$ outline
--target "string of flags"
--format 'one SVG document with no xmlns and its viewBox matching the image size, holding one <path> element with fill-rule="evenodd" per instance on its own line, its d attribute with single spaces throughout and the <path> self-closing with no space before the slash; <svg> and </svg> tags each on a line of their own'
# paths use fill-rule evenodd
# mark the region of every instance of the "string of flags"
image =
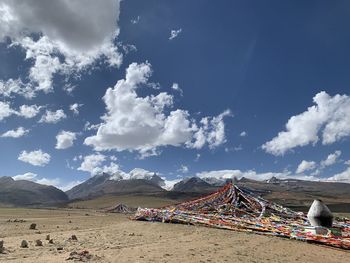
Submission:
<svg viewBox="0 0 350 263">
<path fill-rule="evenodd" d="M 152 208 L 139 208 L 133 218 L 137 220 L 156 221 L 166 223 L 177 223 L 197 225 L 259 234 L 282 237 L 327 245 L 344 249 L 350 249 L 350 220 L 345 218 L 334 220 L 333 226 L 329 228 L 318 226 L 311 226 L 304 212 L 296 212 L 290 209 L 264 199 L 256 195 L 245 189 L 242 189 L 231 183 L 229 183 L 216 192 L 207 196 L 194 200 L 158 209 Z"/>
</svg>

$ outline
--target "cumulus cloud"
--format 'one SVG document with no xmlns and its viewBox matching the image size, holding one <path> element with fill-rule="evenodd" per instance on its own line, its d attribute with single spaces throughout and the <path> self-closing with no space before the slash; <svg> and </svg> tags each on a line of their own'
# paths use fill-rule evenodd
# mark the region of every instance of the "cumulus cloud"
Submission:
<svg viewBox="0 0 350 263">
<path fill-rule="evenodd" d="M 77 181 L 71 181 L 67 183 L 62 183 L 60 179 L 58 178 L 44 178 L 46 177 L 40 178 L 39 179 L 37 174 L 31 172 L 27 172 L 27 173 L 16 175 L 11 177 L 15 180 L 26 180 L 45 185 L 49 185 L 54 186 L 62 190 L 63 191 L 67 191 L 74 187 L 75 186 L 82 183 L 84 181 L 75 180 Z"/>
<path fill-rule="evenodd" d="M 92 174 L 95 173 L 93 172 L 96 167 L 98 167 L 105 161 L 106 157 L 105 155 L 99 154 L 93 154 L 83 157 L 83 161 L 78 169 L 79 170 L 89 172 Z"/>
<path fill-rule="evenodd" d="M 178 36 L 182 31 L 181 27 L 180 29 L 175 30 L 171 30 L 169 40 L 172 40 L 176 38 L 177 36 L 178 38 Z"/>
<path fill-rule="evenodd" d="M 342 151 L 338 150 L 333 153 L 328 155 L 326 159 L 322 161 L 321 162 L 321 167 L 331 166 L 331 165 L 335 164 L 337 160 L 340 156 Z"/>
<path fill-rule="evenodd" d="M 138 24 L 140 20 L 140 16 L 135 17 L 137 18 L 131 19 L 131 23 L 134 24 Z"/>
<path fill-rule="evenodd" d="M 84 125 L 84 130 L 87 131 L 94 130 L 98 130 L 98 128 L 102 125 L 100 124 L 91 124 L 88 120 Z"/>
<path fill-rule="evenodd" d="M 327 180 L 330 181 L 343 182 L 350 183 L 350 168 L 349 166 L 346 170 L 340 173 L 334 175 L 328 178 Z"/>
<path fill-rule="evenodd" d="M 38 150 L 37 150 L 29 152 L 25 151 L 25 150 L 20 153 L 18 157 L 18 160 L 28 163 L 35 166 L 43 166 L 47 165 L 50 161 L 51 157 L 49 154 L 44 152 L 40 149 Z"/>
<path fill-rule="evenodd" d="M 120 0 L 106 0 L 102 5 L 93 0 L 77 1 L 57 0 L 52 3 L 44 0 L 3 0 L 0 4 L 0 41 L 10 40 L 13 46 L 18 46 L 24 49 L 26 53 L 26 59 L 33 63 L 29 73 L 30 82 L 24 85 L 10 86 L 4 88 L 7 94 L 16 93 L 32 98 L 37 91 L 52 92 L 52 78 L 55 73 L 60 73 L 68 75 L 82 70 L 91 65 L 98 59 L 103 58 L 110 66 L 117 66 L 121 64 L 122 56 L 118 51 L 114 41 L 119 32 L 118 24 Z M 32 93 L 25 92 L 23 88 L 28 89 L 28 86 Z"/>
<path fill-rule="evenodd" d="M 313 100 L 316 105 L 310 107 L 304 112 L 289 119 L 286 125 L 286 131 L 279 132 L 277 136 L 270 141 L 265 143 L 262 147 L 265 151 L 274 155 L 282 155 L 287 152 L 287 151 L 299 146 L 305 146 L 311 144 L 316 144 L 322 137 L 322 145 L 331 144 L 344 138 L 350 136 L 350 97 L 346 95 L 340 95 L 338 94 L 332 97 L 323 91 L 315 95 Z"/>
<path fill-rule="evenodd" d="M 28 119 L 31 118 L 35 117 L 40 111 L 40 110 L 42 107 L 41 106 L 33 105 L 22 105 L 22 107 L 21 105 L 17 114 L 19 114 L 18 115 Z"/>
<path fill-rule="evenodd" d="M 73 103 L 75 104 L 71 104 L 69 107 L 69 108 L 73 113 L 75 115 L 79 115 L 79 108 L 83 106 L 83 104 Z"/>
<path fill-rule="evenodd" d="M 61 182 L 59 178 L 44 178 L 46 177 L 39 179 L 35 180 L 36 183 L 44 185 L 53 186 L 58 187 L 58 186 L 60 183 Z"/>
<path fill-rule="evenodd" d="M 232 179 L 237 178 L 237 179 L 246 178 L 259 181 L 271 179 L 273 177 L 280 179 L 294 179 L 314 181 L 319 181 L 320 179 L 316 177 L 312 176 L 304 175 L 294 175 L 290 171 L 276 172 L 272 172 L 258 173 L 253 170 L 244 171 L 238 170 L 216 170 L 212 171 L 206 171 L 195 174 L 200 178 L 204 179 L 209 178 L 213 178 L 219 181 L 224 182 L 228 179 Z"/>
<path fill-rule="evenodd" d="M 16 111 L 12 109 L 10 103 L 8 102 L 4 102 L 0 101 L 0 121 L 1 121 L 6 118 L 16 113 Z"/>
<path fill-rule="evenodd" d="M 296 171 L 297 174 L 303 173 L 303 172 L 315 169 L 316 167 L 316 162 L 312 161 L 307 161 L 303 160 L 298 166 L 297 170 Z"/>
<path fill-rule="evenodd" d="M 0 79 L 0 96 L 5 97 L 11 98 L 15 95 L 18 94 L 25 97 L 25 98 L 30 99 L 34 97 L 35 93 L 32 87 L 29 85 L 24 84 L 21 80 L 22 79 L 10 79 L 6 81 Z"/>
<path fill-rule="evenodd" d="M 9 130 L 4 133 L 0 135 L 0 137 L 5 137 L 18 138 L 23 136 L 29 133 L 29 130 L 22 127 L 19 127 L 15 130 Z"/>
<path fill-rule="evenodd" d="M 152 72 L 150 63 L 131 63 L 127 69 L 125 78 L 118 81 L 114 88 L 108 88 L 103 98 L 106 105 L 107 112 L 102 118 L 103 122 L 98 127 L 96 135 L 87 137 L 84 142 L 87 145 L 93 146 L 96 151 L 110 150 L 125 151 L 123 150 L 137 151 L 143 156 L 152 155 L 157 154 L 157 148 L 163 146 L 179 146 L 183 145 L 189 148 L 201 148 L 208 143 L 209 148 L 214 148 L 220 145 L 226 141 L 225 134 L 225 125 L 223 121 L 224 117 L 230 115 L 230 111 L 227 110 L 215 117 L 206 117 L 202 119 L 198 126 L 187 111 L 179 109 L 169 111 L 173 106 L 173 96 L 161 91 L 158 95 L 153 95 L 142 97 L 138 96 L 137 89 L 142 85 L 147 86 L 148 80 Z"/>
<path fill-rule="evenodd" d="M 179 92 L 182 97 L 183 95 L 183 91 L 180 87 L 178 83 L 173 83 L 171 87 L 171 89 L 175 90 Z"/>
<path fill-rule="evenodd" d="M 226 142 L 225 129 L 224 117 L 228 116 L 232 116 L 231 111 L 226 109 L 224 112 L 215 117 L 206 117 L 201 119 L 200 123 L 200 127 L 194 126 L 194 132 L 192 141 L 185 142 L 187 146 L 191 148 L 199 149 L 203 148 L 207 144 L 212 149 Z"/>
<path fill-rule="evenodd" d="M 54 111 L 46 110 L 45 114 L 43 115 L 39 121 L 39 123 L 57 123 L 63 119 L 65 119 L 67 117 L 63 110 L 61 109 Z"/>
<path fill-rule="evenodd" d="M 74 140 L 76 140 L 76 133 L 68 131 L 61 131 L 57 134 L 56 138 L 57 142 L 55 148 L 58 149 L 66 149 L 74 145 Z"/>
<path fill-rule="evenodd" d="M 109 165 L 103 165 L 107 158 L 105 155 L 98 153 L 97 154 L 93 154 L 89 155 L 83 157 L 83 160 L 78 170 L 83 171 L 89 172 L 91 175 L 95 175 L 104 173 L 113 174 L 118 172 L 119 171 L 119 167 L 116 163 L 112 162 L 109 163 Z"/>
<path fill-rule="evenodd" d="M 188 173 L 189 171 L 189 170 L 188 166 L 184 165 L 180 165 L 182 166 L 176 171 L 183 173 Z"/>
<path fill-rule="evenodd" d="M 246 131 L 242 131 L 240 134 L 241 137 L 243 137 L 247 136 L 247 132 Z"/>
<path fill-rule="evenodd" d="M 16 110 L 12 108 L 10 103 L 5 101 L 4 102 L 0 101 L 0 121 L 6 118 L 12 116 L 10 115 L 15 115 L 26 118 L 27 119 L 35 117 L 39 112 L 41 108 L 40 106 L 34 105 L 21 105 L 19 108 L 19 110 Z"/>
<path fill-rule="evenodd" d="M 77 180 L 73 181 L 72 181 L 65 184 L 61 184 L 57 186 L 60 189 L 65 192 L 66 191 L 70 190 L 71 189 L 77 185 L 81 184 L 82 182 L 83 184 L 83 181 Z"/>
<path fill-rule="evenodd" d="M 37 174 L 31 172 L 27 172 L 27 173 L 17 175 L 12 177 L 15 180 L 32 180 L 37 177 Z"/>
</svg>

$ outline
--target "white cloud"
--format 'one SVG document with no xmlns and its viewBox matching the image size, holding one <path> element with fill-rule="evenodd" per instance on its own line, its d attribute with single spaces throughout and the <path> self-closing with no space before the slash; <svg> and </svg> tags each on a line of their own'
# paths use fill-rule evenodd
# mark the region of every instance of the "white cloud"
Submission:
<svg viewBox="0 0 350 263">
<path fill-rule="evenodd" d="M 221 180 L 231 179 L 235 178 L 240 179 L 243 177 L 255 180 L 265 180 L 269 179 L 274 176 L 274 177 L 279 178 L 286 178 L 291 174 L 288 171 L 280 173 L 271 172 L 263 173 L 258 173 L 253 170 L 244 171 L 238 170 L 216 170 L 212 171 L 206 171 L 195 174 L 200 178 L 215 178 Z"/>
<path fill-rule="evenodd" d="M 349 166 L 346 170 L 340 173 L 334 175 L 328 178 L 327 180 L 330 181 L 343 182 L 350 183 L 350 168 Z"/>
<path fill-rule="evenodd" d="M 225 131 L 225 125 L 223 119 L 227 116 L 232 116 L 231 111 L 226 109 L 224 112 L 215 117 L 207 117 L 203 118 L 200 122 L 201 126 L 198 128 L 196 126 L 192 141 L 185 144 L 191 148 L 200 149 L 207 143 L 210 149 L 212 149 L 226 142 Z"/>
<path fill-rule="evenodd" d="M 57 0 L 52 3 L 44 0 L 3 0 L 0 4 L 0 41 L 5 41 L 8 36 L 12 44 L 23 48 L 26 52 L 26 59 L 33 63 L 29 73 L 30 83 L 24 87 L 33 86 L 32 93 L 29 97 L 33 97 L 37 91 L 52 92 L 52 78 L 55 73 L 69 74 L 82 70 L 91 65 L 98 59 L 103 58 L 110 66 L 117 66 L 121 64 L 122 56 L 118 51 L 114 41 L 119 32 L 118 23 L 120 0 L 106 0 L 102 5 L 94 0 L 78 1 Z M 7 93 L 30 94 L 16 88 L 6 88 Z"/>
<path fill-rule="evenodd" d="M 40 111 L 40 110 L 42 107 L 41 106 L 33 105 L 21 105 L 19 109 L 18 115 L 28 119 L 31 118 L 35 117 Z"/>
<path fill-rule="evenodd" d="M 71 189 L 75 186 L 80 184 L 84 182 L 83 181 L 77 180 L 76 181 L 72 181 L 65 184 L 61 184 L 57 186 L 57 187 L 63 191 L 67 191 Z"/>
<path fill-rule="evenodd" d="M 48 153 L 46 153 L 41 150 L 37 150 L 29 152 L 28 152 L 24 150 L 24 151 L 21 152 L 18 157 L 18 160 L 28 163 L 35 166 L 43 166 L 47 165 L 50 161 L 51 157 Z"/>
<path fill-rule="evenodd" d="M 72 94 L 76 87 L 76 85 L 72 85 L 71 83 L 67 83 L 63 86 L 63 90 L 69 95 L 73 95 Z"/>
<path fill-rule="evenodd" d="M 189 171 L 189 170 L 188 166 L 182 165 L 181 166 L 177 171 L 183 173 L 188 173 Z"/>
<path fill-rule="evenodd" d="M 241 137 L 243 137 L 247 136 L 247 132 L 246 131 L 242 131 L 240 134 Z"/>
<path fill-rule="evenodd" d="M 63 110 L 61 109 L 54 111 L 46 110 L 45 114 L 43 115 L 39 121 L 39 123 L 57 123 L 61 120 L 66 118 L 67 117 Z"/>
<path fill-rule="evenodd" d="M 58 149 L 66 149 L 74 145 L 74 140 L 76 140 L 76 133 L 68 131 L 61 131 L 57 134 L 56 138 L 57 142 L 55 148 Z"/>
<path fill-rule="evenodd" d="M 71 104 L 69 107 L 69 108 L 73 113 L 75 115 L 79 115 L 79 108 L 83 106 L 83 104 L 73 103 L 75 104 Z"/>
<path fill-rule="evenodd" d="M 16 111 L 14 111 L 11 107 L 9 102 L 4 102 L 0 101 L 0 121 L 1 121 L 6 118 L 16 113 Z"/>
<path fill-rule="evenodd" d="M 21 174 L 11 177 L 15 180 L 32 180 L 36 178 L 37 176 L 37 174 L 30 172 L 28 172 L 24 174 Z"/>
<path fill-rule="evenodd" d="M 330 166 L 336 163 L 337 159 L 340 157 L 341 153 L 342 152 L 338 150 L 333 153 L 328 155 L 328 156 L 325 160 L 321 161 L 321 167 L 323 168 L 327 166 Z"/>
<path fill-rule="evenodd" d="M 58 187 L 58 186 L 60 183 L 60 179 L 58 178 L 44 178 L 46 177 L 39 179 L 35 180 L 36 183 L 44 185 L 53 186 Z"/>
<path fill-rule="evenodd" d="M 112 162 L 109 163 L 109 165 L 103 165 L 107 158 L 106 156 L 99 153 L 98 154 L 94 154 L 88 155 L 83 157 L 83 161 L 78 169 L 78 170 L 83 171 L 89 172 L 92 175 L 103 174 L 101 173 L 113 174 L 119 172 L 119 167 L 116 163 Z"/>
<path fill-rule="evenodd" d="M 297 174 L 303 173 L 303 172 L 315 169 L 316 167 L 316 163 L 313 161 L 307 161 L 303 160 L 299 165 L 296 171 Z"/>
<path fill-rule="evenodd" d="M 29 133 L 29 130 L 22 127 L 19 127 L 15 130 L 10 130 L 0 135 L 0 137 L 5 137 L 18 138 L 23 136 Z"/>
<path fill-rule="evenodd" d="M 344 162 L 344 164 L 349 165 L 350 165 L 350 160 L 348 160 Z"/>
<path fill-rule="evenodd" d="M 78 180 L 74 181 L 71 181 L 67 183 L 63 184 L 59 178 L 41 178 L 39 179 L 37 174 L 31 172 L 27 172 L 27 173 L 17 175 L 12 177 L 15 180 L 26 180 L 45 185 L 51 185 L 56 187 L 62 190 L 63 191 L 67 191 L 77 185 L 82 183 L 83 181 Z"/>
<path fill-rule="evenodd" d="M 88 120 L 84 125 L 84 130 L 87 131 L 94 130 L 98 130 L 98 128 L 102 125 L 100 124 L 91 124 Z"/>
<path fill-rule="evenodd" d="M 173 83 L 171 87 L 171 89 L 175 90 L 179 92 L 182 97 L 183 95 L 183 91 L 180 87 L 178 83 Z"/>
<path fill-rule="evenodd" d="M 127 69 L 125 79 L 119 80 L 114 88 L 108 88 L 103 98 L 106 105 L 107 113 L 101 118 L 104 122 L 99 125 L 96 135 L 86 138 L 84 143 L 93 147 L 98 151 L 114 149 L 118 151 L 137 151 L 144 157 L 148 155 L 154 155 L 158 153 L 157 148 L 166 145 L 179 146 L 183 145 L 189 148 L 202 148 L 206 143 L 211 148 L 215 148 L 226 141 L 225 135 L 223 117 L 230 115 L 230 111 L 226 111 L 215 117 L 207 117 L 202 119 L 199 128 L 187 111 L 178 109 L 170 111 L 167 110 L 173 106 L 173 96 L 164 92 L 154 95 L 143 97 L 139 97 L 136 92 L 137 88 L 143 85 L 147 85 L 148 79 L 152 72 L 150 63 L 141 63 L 143 64 L 131 63 Z"/>
<path fill-rule="evenodd" d="M 26 85 L 19 79 L 10 79 L 6 81 L 0 80 L 0 96 L 12 98 L 14 95 L 18 94 L 23 96 L 28 99 L 29 99 L 33 98 L 35 93 L 31 86 L 30 85 Z"/>
<path fill-rule="evenodd" d="M 53 43 L 46 37 L 42 37 L 36 42 L 31 39 L 32 38 L 27 37 L 22 40 L 20 45 L 26 50 L 26 60 L 34 60 L 34 65 L 30 69 L 29 73 L 29 77 L 31 81 L 30 85 L 32 85 L 35 91 L 43 91 L 47 94 L 53 90 L 52 81 L 53 75 L 59 71 L 63 69 L 63 65 L 60 63 L 59 58 L 51 55 L 50 54 L 56 51 Z"/>
<path fill-rule="evenodd" d="M 203 179 L 208 178 L 213 178 L 222 182 L 224 182 L 228 179 L 233 179 L 235 178 L 240 179 L 244 177 L 250 179 L 259 181 L 266 180 L 271 179 L 269 178 L 275 177 L 279 179 L 296 179 L 301 180 L 318 181 L 321 179 L 313 176 L 301 175 L 293 175 L 290 171 L 276 172 L 272 172 L 258 173 L 253 170 L 244 171 L 238 170 L 215 170 L 213 171 L 206 171 L 198 173 L 195 175 Z"/>
<path fill-rule="evenodd" d="M 12 109 L 10 103 L 5 101 L 4 102 L 0 101 L 0 121 L 12 115 L 15 115 L 26 118 L 32 118 L 36 116 L 39 112 L 41 108 L 40 106 L 34 105 L 24 105 L 20 106 L 18 111 Z"/>
<path fill-rule="evenodd" d="M 134 24 L 138 24 L 140 20 L 140 16 L 135 17 L 137 18 L 131 19 L 131 23 Z"/>
<path fill-rule="evenodd" d="M 182 31 L 181 27 L 180 29 L 176 30 L 171 30 L 169 40 L 172 40 L 176 38 Z"/>
<path fill-rule="evenodd" d="M 15 180 L 26 180 L 45 185 L 54 186 L 62 190 L 63 191 L 67 191 L 74 187 L 75 186 L 82 183 L 83 181 L 78 180 L 74 181 L 71 181 L 67 183 L 62 183 L 60 179 L 58 178 L 44 178 L 46 177 L 40 178 L 39 179 L 37 174 L 31 172 L 27 172 L 27 173 L 17 175 L 12 177 Z"/>
<path fill-rule="evenodd" d="M 289 119 L 286 125 L 286 131 L 279 132 L 277 136 L 270 141 L 264 144 L 262 147 L 266 152 L 276 155 L 282 155 L 287 152 L 287 151 L 299 146 L 305 146 L 311 143 L 315 144 L 319 141 L 319 137 L 322 137 L 322 145 L 330 144 L 340 140 L 343 138 L 350 136 L 350 97 L 346 95 L 340 95 L 338 94 L 332 97 L 323 91 L 315 95 L 313 100 L 316 105 L 310 107 L 304 112 Z"/>
<path fill-rule="evenodd" d="M 105 160 L 106 158 L 106 156 L 98 153 L 99 154 L 93 154 L 83 157 L 83 161 L 78 169 L 79 170 L 88 172 L 92 174 L 96 173 L 94 172 L 95 168 L 99 167 Z"/>
</svg>

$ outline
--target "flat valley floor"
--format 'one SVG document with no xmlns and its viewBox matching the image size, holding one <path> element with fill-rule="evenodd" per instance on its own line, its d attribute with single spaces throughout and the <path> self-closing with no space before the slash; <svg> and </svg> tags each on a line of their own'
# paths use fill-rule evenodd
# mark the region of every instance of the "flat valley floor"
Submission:
<svg viewBox="0 0 350 263">
<path fill-rule="evenodd" d="M 67 260 L 72 252 L 88 251 L 92 257 L 89 261 L 96 262 L 285 262 L 349 262 L 350 252 L 318 245 L 292 240 L 196 226 L 143 222 L 129 220 L 128 216 L 120 214 L 106 214 L 98 211 L 83 209 L 38 209 L 0 208 L 0 240 L 4 240 L 5 254 L 0 254 L 0 262 L 75 262 Z M 28 240 L 29 248 L 20 248 L 21 240 Z M 30 223 L 37 223 L 36 230 L 29 230 Z M 35 242 L 38 238 L 43 242 L 43 246 L 35 246 Z M 47 234 L 54 240 L 52 245 L 45 239 Z M 72 235 L 76 235 L 78 241 L 68 240 Z M 26 222 L 13 222 L 21 220 Z"/>
</svg>

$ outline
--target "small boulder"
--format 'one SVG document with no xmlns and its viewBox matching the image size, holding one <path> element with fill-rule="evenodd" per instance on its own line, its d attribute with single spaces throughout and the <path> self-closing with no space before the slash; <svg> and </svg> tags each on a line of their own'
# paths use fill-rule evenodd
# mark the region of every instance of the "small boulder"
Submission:
<svg viewBox="0 0 350 263">
<path fill-rule="evenodd" d="M 4 242 L 3 240 L 0 240 L 0 254 L 5 252 L 4 251 L 5 249 L 4 248 L 4 244 L 3 246 Z"/>
<path fill-rule="evenodd" d="M 35 241 L 35 246 L 43 246 L 43 244 L 41 240 L 39 239 Z"/>
<path fill-rule="evenodd" d="M 78 240 L 76 235 L 72 235 L 70 238 L 70 240 L 75 241 L 77 241 Z"/>
<path fill-rule="evenodd" d="M 49 244 L 53 244 L 54 243 L 52 238 L 51 240 L 50 238 L 49 243 Z"/>
<path fill-rule="evenodd" d="M 48 235 L 50 234 L 46 235 L 46 240 L 50 240 L 50 235 Z"/>
<path fill-rule="evenodd" d="M 22 240 L 20 247 L 23 248 L 28 248 L 28 242 L 26 240 Z"/>
<path fill-rule="evenodd" d="M 32 223 L 29 228 L 29 229 L 34 230 L 35 230 L 37 225 L 35 224 L 37 223 Z"/>
</svg>

